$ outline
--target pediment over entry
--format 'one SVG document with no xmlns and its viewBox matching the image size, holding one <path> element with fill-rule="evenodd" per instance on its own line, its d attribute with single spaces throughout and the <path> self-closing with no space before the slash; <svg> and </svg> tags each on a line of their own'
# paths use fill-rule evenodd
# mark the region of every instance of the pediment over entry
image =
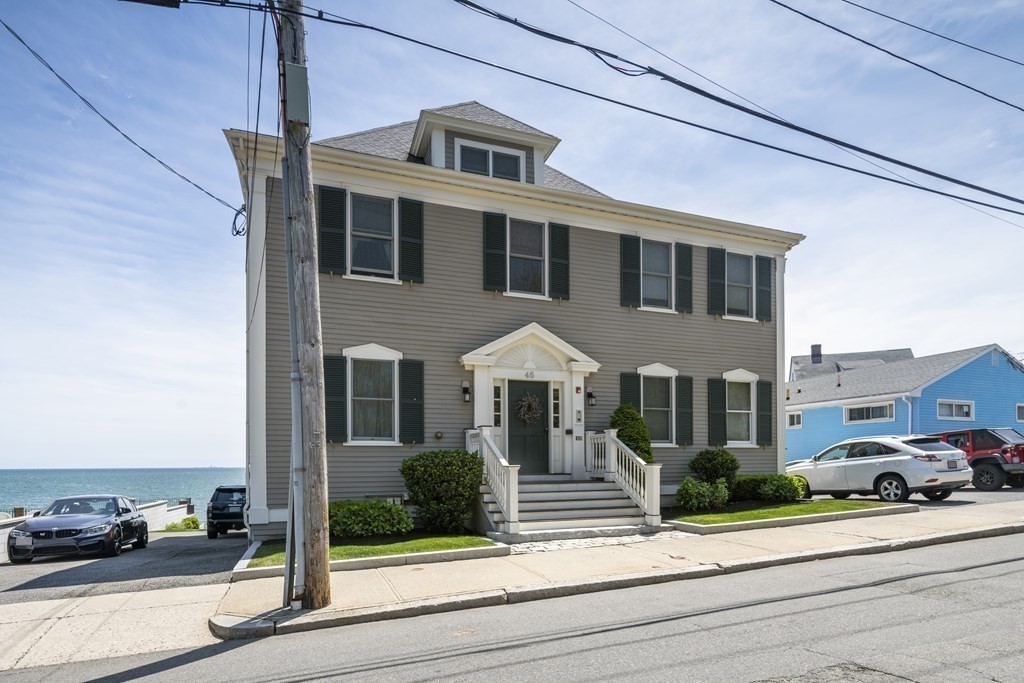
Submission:
<svg viewBox="0 0 1024 683">
<path fill-rule="evenodd" d="M 460 363 L 467 369 L 479 366 L 491 366 L 546 370 L 571 370 L 587 373 L 596 372 L 601 365 L 537 323 L 531 323 L 473 351 L 460 357 Z"/>
</svg>

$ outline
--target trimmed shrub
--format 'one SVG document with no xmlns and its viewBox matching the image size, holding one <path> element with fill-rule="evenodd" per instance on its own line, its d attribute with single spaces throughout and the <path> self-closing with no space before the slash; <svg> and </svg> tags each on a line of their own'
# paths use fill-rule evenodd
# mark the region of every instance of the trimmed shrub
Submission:
<svg viewBox="0 0 1024 683">
<path fill-rule="evenodd" d="M 609 426 L 618 430 L 617 435 L 618 439 L 646 462 L 650 463 L 654 460 L 649 430 L 641 414 L 630 404 L 620 404 L 612 414 L 609 421 Z"/>
<path fill-rule="evenodd" d="M 693 512 L 724 507 L 729 497 L 729 491 L 723 478 L 713 483 L 699 481 L 691 477 L 686 477 L 680 482 L 676 495 L 676 503 L 685 510 Z"/>
<path fill-rule="evenodd" d="M 727 486 L 731 489 L 736 481 L 736 478 L 740 465 L 736 457 L 724 448 L 718 447 L 701 450 L 689 463 L 689 467 L 699 480 L 708 483 L 716 482 L 720 479 L 724 479 Z"/>
<path fill-rule="evenodd" d="M 477 454 L 458 449 L 426 451 L 410 457 L 403 462 L 400 469 L 412 502 L 418 508 L 417 519 L 427 530 L 443 532 L 459 532 L 471 518 L 473 501 L 477 498 L 483 477 L 484 460 Z"/>
<path fill-rule="evenodd" d="M 201 527 L 200 522 L 197 516 L 194 515 L 183 518 L 179 523 L 182 528 L 192 530 L 199 530 Z"/>
<path fill-rule="evenodd" d="M 330 502 L 328 511 L 330 536 L 339 538 L 399 535 L 409 532 L 413 527 L 412 519 L 401 505 L 378 499 L 369 499 L 365 500 L 347 500 Z"/>
<path fill-rule="evenodd" d="M 772 502 L 789 502 L 799 499 L 803 494 L 803 480 L 796 476 L 777 474 L 756 474 L 752 475 L 739 475 L 730 490 L 730 500 L 735 501 L 749 501 L 760 500 Z"/>
</svg>

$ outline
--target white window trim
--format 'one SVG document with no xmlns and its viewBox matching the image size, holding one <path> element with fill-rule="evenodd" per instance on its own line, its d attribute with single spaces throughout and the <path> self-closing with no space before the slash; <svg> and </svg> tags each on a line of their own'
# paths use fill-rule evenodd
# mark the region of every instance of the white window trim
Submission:
<svg viewBox="0 0 1024 683">
<path fill-rule="evenodd" d="M 1024 403 L 1016 403 L 1016 421 L 1019 423 L 1024 423 L 1024 419 L 1021 419 L 1021 409 L 1024 408 Z"/>
<path fill-rule="evenodd" d="M 944 399 L 938 399 L 936 402 L 936 410 L 937 420 L 946 421 L 962 421 L 971 422 L 975 421 L 975 402 L 973 401 Z M 957 405 L 969 405 L 970 409 L 970 417 L 959 417 L 955 416 L 956 408 Z M 941 404 L 952 405 L 954 416 L 942 416 L 939 412 L 939 407 Z"/>
<path fill-rule="evenodd" d="M 757 293 L 757 276 L 756 269 L 757 263 L 756 254 L 748 253 L 740 251 L 727 249 L 725 261 L 725 306 L 726 314 L 722 317 L 728 320 L 749 321 L 757 322 L 756 317 Z M 743 316 L 728 313 L 729 264 L 729 254 L 746 257 L 750 259 L 751 286 L 750 287 L 751 293 L 750 304 L 751 316 Z"/>
<path fill-rule="evenodd" d="M 675 384 L 678 371 L 662 363 L 656 363 L 635 368 L 641 379 L 640 384 L 641 414 L 643 418 L 644 406 L 644 377 L 669 378 L 669 422 L 670 432 L 668 441 L 651 441 L 652 448 L 672 448 L 676 447 L 675 439 L 676 435 L 676 425 Z"/>
<path fill-rule="evenodd" d="M 726 446 L 736 448 L 754 448 L 758 447 L 756 440 L 757 393 L 754 388 L 759 379 L 759 375 L 741 368 L 723 373 L 722 377 L 727 383 L 747 383 L 750 394 L 750 404 L 749 433 L 751 437 L 749 441 L 735 441 L 727 440 Z M 726 415 L 727 421 L 729 412 L 744 412 L 742 411 L 730 411 L 728 407 L 728 386 L 726 386 Z M 727 422 L 726 433 L 728 433 L 728 422 Z"/>
<path fill-rule="evenodd" d="M 505 295 L 509 296 L 550 301 L 549 290 L 549 261 L 550 257 L 549 232 L 549 222 L 506 216 L 506 272 Z M 511 291 L 511 225 L 512 219 L 524 223 L 540 224 L 543 230 L 542 241 L 543 256 L 542 261 L 542 269 L 543 293 Z"/>
<path fill-rule="evenodd" d="M 787 419 L 787 429 L 797 430 L 802 428 L 802 411 L 795 411 L 786 413 Z M 790 417 L 793 416 L 799 416 L 799 423 L 795 425 L 791 424 Z"/>
<path fill-rule="evenodd" d="M 862 424 L 882 422 L 895 422 L 895 401 L 887 401 L 885 402 L 867 403 L 843 405 L 843 424 Z M 849 421 L 849 409 L 879 407 L 877 406 L 890 406 L 892 417 L 886 418 Z"/>
<path fill-rule="evenodd" d="M 398 277 L 398 261 L 399 251 L 398 228 L 398 212 L 399 194 L 356 191 L 350 189 L 346 194 L 346 266 L 343 278 L 362 281 L 386 282 L 396 284 L 402 284 Z M 352 245 L 353 237 L 352 223 L 354 215 L 352 204 L 355 195 L 379 199 L 386 199 L 392 201 L 392 272 L 391 277 L 356 274 L 352 273 L 352 265 L 353 249 Z"/>
<path fill-rule="evenodd" d="M 398 361 L 404 358 L 404 353 L 374 343 L 342 349 L 342 354 L 346 359 L 346 403 L 347 423 L 349 427 L 349 439 L 341 445 L 345 446 L 394 446 L 401 445 L 398 439 L 399 429 L 398 380 Z M 351 434 L 353 425 L 352 414 L 352 387 L 353 373 L 352 360 L 390 361 L 393 365 L 393 432 L 395 439 L 391 441 L 371 440 L 361 440 L 353 438 Z"/>
<path fill-rule="evenodd" d="M 652 312 L 679 314 L 675 309 L 675 242 L 670 240 L 662 240 L 658 239 L 641 237 L 640 250 L 640 305 L 638 310 Z M 643 244 L 645 241 L 654 242 L 667 245 L 669 249 L 669 284 L 668 289 L 669 297 L 669 305 L 666 307 L 647 305 L 643 304 L 644 298 L 644 271 Z"/>
<path fill-rule="evenodd" d="M 526 183 L 526 151 L 520 150 L 456 137 L 454 141 L 455 151 L 455 171 L 462 172 L 461 158 L 463 145 L 488 151 L 488 173 L 486 177 L 493 177 L 493 152 L 497 152 L 518 157 L 520 164 L 519 183 Z M 501 180 L 510 180 L 506 178 L 497 178 Z M 472 175 L 482 175 L 476 173 Z"/>
</svg>

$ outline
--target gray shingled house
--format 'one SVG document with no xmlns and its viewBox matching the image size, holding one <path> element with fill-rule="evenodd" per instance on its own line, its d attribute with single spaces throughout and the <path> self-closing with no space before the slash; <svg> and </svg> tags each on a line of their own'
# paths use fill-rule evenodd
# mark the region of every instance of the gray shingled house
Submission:
<svg viewBox="0 0 1024 683">
<path fill-rule="evenodd" d="M 615 200 L 546 164 L 560 139 L 477 103 L 471 102 L 421 111 L 418 119 L 313 143 L 313 170 L 317 204 L 330 498 L 403 498 L 400 462 L 410 455 L 427 449 L 467 447 L 484 455 L 486 471 L 477 523 L 481 529 L 509 533 L 584 527 L 628 526 L 658 523 L 660 498 L 673 492 L 694 453 L 711 444 L 725 444 L 739 456 L 744 472 L 776 472 L 783 466 L 783 302 L 785 253 L 802 239 L 802 235 Z M 250 525 L 256 538 L 281 537 L 287 513 L 289 464 L 289 356 L 282 197 L 274 138 L 226 130 L 250 207 L 247 265 L 247 474 Z M 634 404 L 651 428 L 656 464 L 644 464 L 607 429 L 610 413 L 622 402 Z"/>
</svg>

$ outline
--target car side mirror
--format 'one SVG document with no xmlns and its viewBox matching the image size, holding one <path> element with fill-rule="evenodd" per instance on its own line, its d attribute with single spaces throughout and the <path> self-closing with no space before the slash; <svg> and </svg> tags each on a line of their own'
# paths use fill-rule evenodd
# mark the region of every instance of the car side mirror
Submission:
<svg viewBox="0 0 1024 683">
<path fill-rule="evenodd" d="M 40 511 L 35 511 L 32 513 L 32 517 L 37 517 L 40 515 Z"/>
</svg>

